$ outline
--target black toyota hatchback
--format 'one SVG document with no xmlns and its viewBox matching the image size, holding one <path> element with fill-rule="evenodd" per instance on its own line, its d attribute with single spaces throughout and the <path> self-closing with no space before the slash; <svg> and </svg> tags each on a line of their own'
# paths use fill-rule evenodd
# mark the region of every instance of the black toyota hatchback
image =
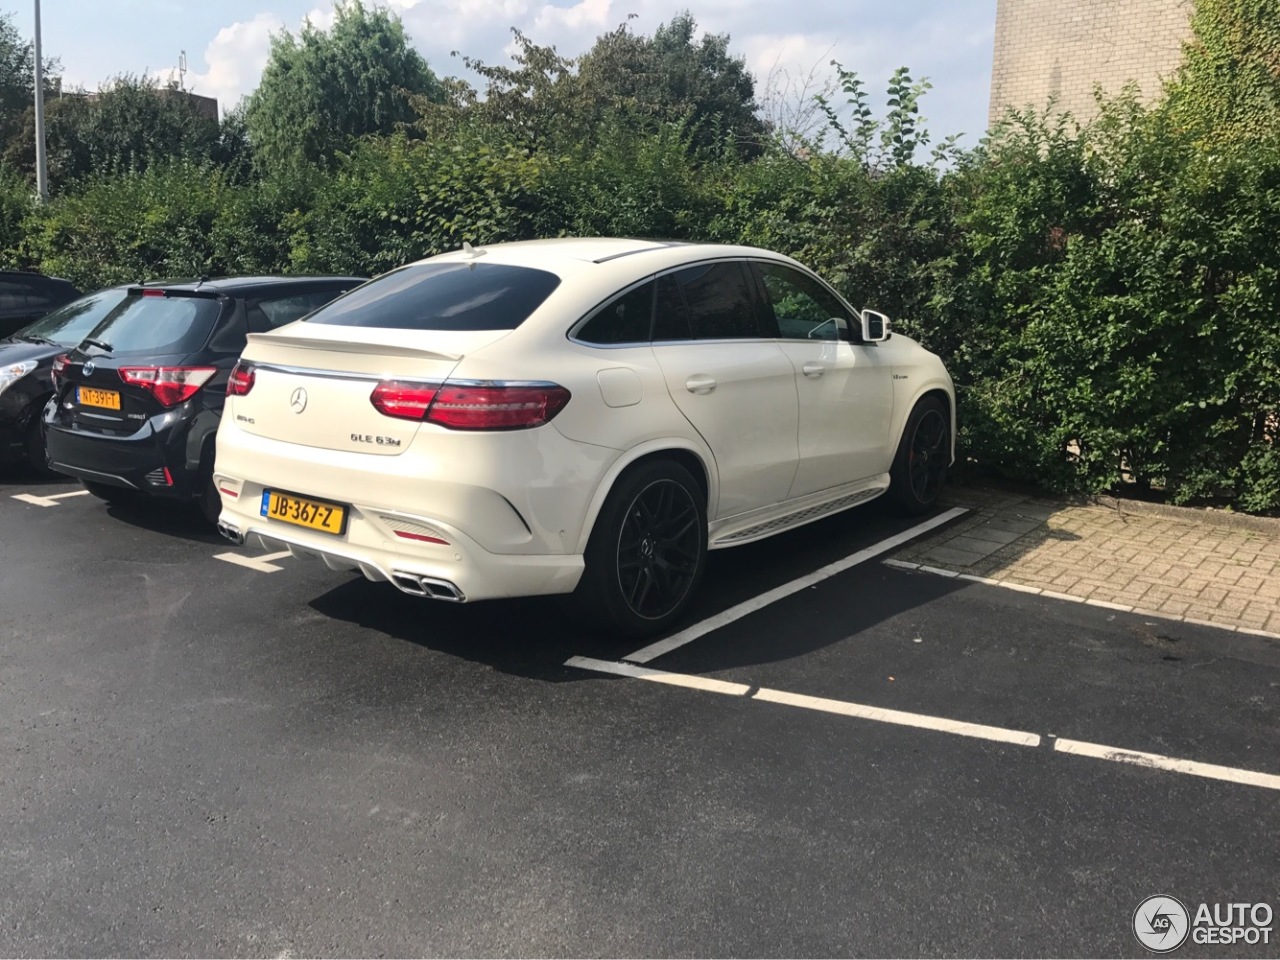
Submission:
<svg viewBox="0 0 1280 960">
<path fill-rule="evenodd" d="M 142 285 L 127 289 L 125 297 L 73 350 L 54 361 L 55 401 L 46 406 L 43 417 L 48 466 L 80 479 L 91 494 L 112 503 L 148 495 L 196 502 L 208 520 L 215 520 L 221 504 L 212 480 L 215 436 L 223 408 L 227 379 L 250 333 L 270 330 L 308 314 L 364 280 L 352 277 L 253 277 Z"/>
</svg>

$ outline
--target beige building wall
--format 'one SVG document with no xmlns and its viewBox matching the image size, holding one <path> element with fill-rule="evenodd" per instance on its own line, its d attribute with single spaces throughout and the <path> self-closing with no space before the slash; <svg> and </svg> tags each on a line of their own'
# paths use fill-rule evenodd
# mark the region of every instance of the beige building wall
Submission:
<svg viewBox="0 0 1280 960">
<path fill-rule="evenodd" d="M 1162 81 L 1175 71 L 1181 60 L 1182 42 L 1189 37 L 1194 0 L 998 0 L 989 119 L 993 124 L 1010 107 L 1044 109 L 1051 96 L 1058 96 L 1058 108 L 1086 121 L 1095 115 L 1094 86 L 1099 83 L 1108 94 L 1116 94 L 1129 80 L 1137 83 L 1146 100 L 1160 95 Z"/>
</svg>

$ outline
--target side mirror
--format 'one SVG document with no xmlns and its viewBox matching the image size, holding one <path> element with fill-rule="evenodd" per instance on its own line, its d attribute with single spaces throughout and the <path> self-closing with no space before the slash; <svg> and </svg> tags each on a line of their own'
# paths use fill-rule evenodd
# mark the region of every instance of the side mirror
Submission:
<svg viewBox="0 0 1280 960">
<path fill-rule="evenodd" d="M 859 314 L 861 325 L 861 335 L 863 343 L 875 343 L 882 342 L 888 339 L 890 334 L 890 320 L 888 316 L 882 313 L 864 308 Z"/>
</svg>

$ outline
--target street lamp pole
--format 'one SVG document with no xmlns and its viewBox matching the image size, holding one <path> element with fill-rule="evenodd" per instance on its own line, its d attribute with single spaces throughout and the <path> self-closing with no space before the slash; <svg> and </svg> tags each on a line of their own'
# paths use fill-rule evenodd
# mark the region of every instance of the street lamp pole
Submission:
<svg viewBox="0 0 1280 960">
<path fill-rule="evenodd" d="M 48 200 L 48 181 L 46 163 L 45 123 L 44 106 L 44 82 L 42 58 L 40 0 L 34 0 L 35 21 L 34 32 L 34 97 L 37 189 L 40 201 Z"/>
</svg>

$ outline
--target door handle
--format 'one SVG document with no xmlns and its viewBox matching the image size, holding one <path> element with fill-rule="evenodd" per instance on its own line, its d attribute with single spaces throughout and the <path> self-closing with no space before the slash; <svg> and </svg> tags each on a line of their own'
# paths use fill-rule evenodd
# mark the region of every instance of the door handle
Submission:
<svg viewBox="0 0 1280 960">
<path fill-rule="evenodd" d="M 717 381 L 712 377 L 707 375 L 697 374 L 689 377 L 686 381 L 686 387 L 689 392 L 696 394 L 703 395 L 711 393 L 717 385 Z"/>
<path fill-rule="evenodd" d="M 815 378 L 821 377 L 824 373 L 826 368 L 823 364 L 815 362 L 805 362 L 802 367 L 802 372 L 806 377 Z"/>
</svg>

